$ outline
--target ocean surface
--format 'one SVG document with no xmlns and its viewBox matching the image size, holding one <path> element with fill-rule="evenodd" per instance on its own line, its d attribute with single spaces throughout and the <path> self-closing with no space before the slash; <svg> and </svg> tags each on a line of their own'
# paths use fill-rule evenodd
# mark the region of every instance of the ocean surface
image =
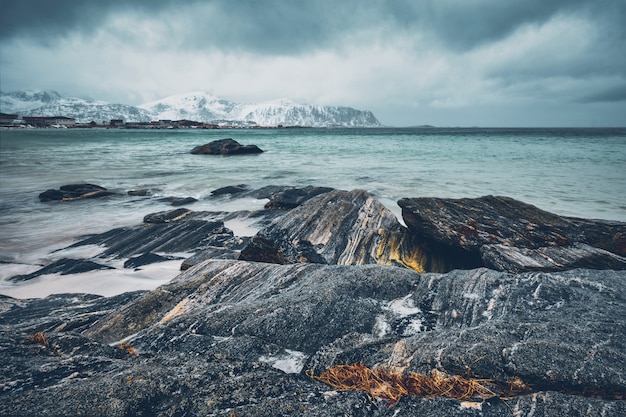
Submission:
<svg viewBox="0 0 626 417">
<path fill-rule="evenodd" d="M 74 276 L 45 276 L 16 285 L 5 280 L 10 276 L 34 271 L 43 265 L 67 255 L 90 257 L 102 248 L 87 248 L 56 252 L 86 234 L 103 232 L 116 227 L 140 224 L 146 214 L 173 208 L 168 203 L 156 201 L 161 197 L 194 197 L 200 201 L 186 207 L 194 210 L 227 211 L 262 208 L 266 200 L 214 198 L 210 192 L 222 186 L 244 184 L 256 189 L 267 185 L 326 186 L 348 190 L 358 188 L 367 190 L 400 217 L 397 200 L 404 197 L 477 197 L 490 194 L 509 196 L 561 215 L 626 221 L 626 129 L 578 129 L 372 128 L 366 129 L 322 129 L 212 130 L 44 129 L 0 130 L 0 293 L 18 297 L 38 297 L 57 292 L 91 292 L 108 295 L 134 289 L 150 289 L 176 276 L 179 262 L 126 273 L 96 272 Z M 48 189 L 81 182 L 97 184 L 121 194 L 117 197 L 61 203 L 40 203 L 38 194 Z M 190 155 L 190 149 L 227 136 L 245 144 L 255 144 L 266 152 L 258 155 L 228 156 Z M 130 197 L 126 191 L 144 188 L 153 190 L 152 197 Z M 238 235 L 252 234 L 256 231 L 243 224 L 230 224 Z"/>
</svg>

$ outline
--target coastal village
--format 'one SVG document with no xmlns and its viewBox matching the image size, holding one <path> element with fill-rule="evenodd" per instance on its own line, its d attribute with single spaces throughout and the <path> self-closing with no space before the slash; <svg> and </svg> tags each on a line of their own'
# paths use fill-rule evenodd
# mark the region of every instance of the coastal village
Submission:
<svg viewBox="0 0 626 417">
<path fill-rule="evenodd" d="M 247 122 L 235 121 L 221 121 L 214 123 L 208 123 L 190 120 L 169 120 L 165 119 L 147 122 L 126 122 L 122 119 L 113 119 L 101 122 L 91 121 L 88 123 L 78 123 L 74 118 L 63 116 L 20 116 L 17 114 L 0 113 L 0 128 L 113 128 L 138 129 L 177 129 L 182 128 L 205 129 L 236 128 L 255 128 L 259 129 L 268 128 L 283 128 L 283 125 L 273 126 L 261 126 L 251 121 Z"/>
</svg>

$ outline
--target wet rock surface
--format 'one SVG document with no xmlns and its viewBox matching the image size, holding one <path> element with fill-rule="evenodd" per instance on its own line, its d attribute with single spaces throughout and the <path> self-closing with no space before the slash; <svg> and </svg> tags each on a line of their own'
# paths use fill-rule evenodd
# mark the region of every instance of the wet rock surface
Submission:
<svg viewBox="0 0 626 417">
<path fill-rule="evenodd" d="M 238 142 L 230 138 L 213 141 L 204 145 L 194 147 L 191 151 L 192 154 L 215 155 L 231 155 L 254 154 L 262 153 L 264 151 L 255 145 L 242 145 Z"/>
<path fill-rule="evenodd" d="M 25 281 L 38 277 L 42 275 L 58 273 L 62 275 L 66 275 L 99 270 L 113 269 L 112 267 L 84 259 L 71 259 L 65 258 L 56 261 L 32 273 L 23 275 L 17 275 L 10 278 L 10 281 L 16 282 Z"/>
<path fill-rule="evenodd" d="M 155 416 L 210 415 L 396 416 L 421 414 L 433 416 L 488 416 L 530 415 L 539 408 L 543 416 L 582 415 L 618 415 L 626 410 L 624 372 L 626 327 L 625 272 L 581 270 L 553 273 L 510 274 L 484 269 L 457 271 L 446 274 L 420 274 L 406 269 L 376 265 L 350 266 L 304 264 L 280 265 L 238 261 L 212 260 L 194 266 L 160 289 L 111 299 L 91 296 L 55 296 L 40 300 L 0 299 L 0 318 L 4 330 L 0 336 L 2 379 L 0 383 L 0 412 L 6 415 L 124 415 L 142 413 Z M 305 375 L 308 369 L 318 374 L 333 365 L 354 362 L 420 372 L 438 369 L 453 374 L 470 374 L 499 381 L 515 376 L 530 384 L 534 392 L 512 398 L 467 402 L 443 398 L 404 398 L 391 406 L 384 398 L 373 399 L 363 392 L 337 391 Z M 34 341 L 33 335 L 41 331 L 46 335 L 46 343 Z M 76 323 L 85 311 L 95 311 L 94 316 Z M 120 350 L 119 341 L 124 339 L 131 346 Z"/>
<path fill-rule="evenodd" d="M 411 232 L 423 238 L 437 242 L 452 248 L 458 248 L 472 254 L 481 254 L 484 265 L 505 271 L 518 272 L 526 270 L 565 270 L 578 267 L 603 269 L 609 267 L 624 270 L 626 263 L 626 223 L 565 217 L 541 210 L 534 206 L 507 197 L 495 196 L 486 196 L 479 198 L 446 199 L 440 198 L 406 198 L 399 201 L 404 221 Z"/>
<path fill-rule="evenodd" d="M 333 191 L 335 189 L 328 187 L 320 187 L 308 186 L 303 188 L 292 188 L 272 194 L 269 198 L 269 202 L 265 206 L 266 209 L 273 209 L 290 210 L 302 204 L 315 196 Z"/>
<path fill-rule="evenodd" d="M 364 191 L 360 190 L 346 191 L 337 190 L 321 194 L 290 211 L 259 232 L 253 239 L 252 243 L 242 251 L 240 259 L 283 264 L 287 263 L 308 262 L 351 265 L 349 264 L 376 263 L 376 253 L 379 248 L 380 230 L 400 231 L 400 225 L 393 213 Z"/>
<path fill-rule="evenodd" d="M 98 185 L 90 184 L 68 184 L 60 187 L 58 190 L 52 189 L 47 190 L 38 195 L 41 202 L 60 201 L 70 201 L 82 199 L 89 199 L 106 197 L 116 194 L 109 191 L 105 188 Z"/>
</svg>

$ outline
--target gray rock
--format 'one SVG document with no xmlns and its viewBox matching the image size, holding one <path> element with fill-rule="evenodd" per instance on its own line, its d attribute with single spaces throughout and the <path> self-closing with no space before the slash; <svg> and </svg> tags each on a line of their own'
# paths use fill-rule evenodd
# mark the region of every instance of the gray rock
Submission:
<svg viewBox="0 0 626 417">
<path fill-rule="evenodd" d="M 534 249 L 519 248 L 502 245 L 483 245 L 480 250 L 482 259 L 487 267 L 501 271 L 520 272 L 536 270 L 541 271 L 558 271 L 581 268 L 626 270 L 626 259 L 610 252 L 580 243 L 576 243 L 570 246 L 551 246 Z"/>
<path fill-rule="evenodd" d="M 463 250 L 447 247 L 436 242 L 428 242 L 411 233 L 398 222 L 394 214 L 364 190 L 332 190 L 308 199 L 304 203 L 280 216 L 256 235 L 248 246 L 242 250 L 239 259 L 284 264 L 302 262 L 324 263 L 343 265 L 378 264 L 399 266 L 422 272 L 426 271 L 443 272 L 458 268 L 471 268 L 483 265 L 478 255 L 472 256 Z"/>
<path fill-rule="evenodd" d="M 163 197 L 165 198 L 161 198 L 157 201 L 167 202 L 174 207 L 192 204 L 198 201 L 198 200 L 192 197 Z"/>
<path fill-rule="evenodd" d="M 246 184 L 240 184 L 239 185 L 222 187 L 211 191 L 211 196 L 233 195 L 239 194 L 249 190 Z"/>
<path fill-rule="evenodd" d="M 76 247 L 86 245 L 101 245 L 107 248 L 98 256 L 105 257 L 127 258 L 149 252 L 177 253 L 201 250 L 206 247 L 228 245 L 228 241 L 234 239 L 233 232 L 224 227 L 224 223 L 219 220 L 213 220 L 213 216 L 206 212 L 192 212 L 187 209 L 182 208 L 167 212 L 148 215 L 144 218 L 144 225 L 113 229 L 105 233 L 90 236 L 69 247 Z"/>
<path fill-rule="evenodd" d="M 204 145 L 194 147 L 191 151 L 192 154 L 217 155 L 230 155 L 253 154 L 264 153 L 257 145 L 242 145 L 236 141 L 230 138 L 224 139 L 213 141 Z"/>
<path fill-rule="evenodd" d="M 23 275 L 17 275 L 8 279 L 11 281 L 16 282 L 25 281 L 47 274 L 53 274 L 58 273 L 62 275 L 67 275 L 81 273 L 98 270 L 114 269 L 112 267 L 88 260 L 84 259 L 73 259 L 63 258 L 52 263 L 32 273 Z"/>
<path fill-rule="evenodd" d="M 335 190 L 329 187 L 320 187 L 308 186 L 303 188 L 291 188 L 283 190 L 273 194 L 269 197 L 269 201 L 265 206 L 266 209 L 290 210 L 302 204 L 315 196 Z"/>
<path fill-rule="evenodd" d="M 149 252 L 130 258 L 123 263 L 124 268 L 136 268 L 147 265 L 157 263 L 164 262 L 172 260 L 179 260 L 183 258 L 174 256 L 166 255 L 161 255 Z"/>
<path fill-rule="evenodd" d="M 143 218 L 144 223 L 158 224 L 163 223 L 168 223 L 180 220 L 192 212 L 191 210 L 184 208 L 179 209 L 171 210 L 163 212 L 153 213 L 147 215 Z"/>
<path fill-rule="evenodd" d="M 308 264 L 278 265 L 250 262 L 211 260 L 195 266 L 161 288 L 125 299 L 52 297 L 42 300 L 0 300 L 0 321 L 6 331 L 0 332 L 0 415 L 142 415 L 167 416 L 194 415 L 413 416 L 483 416 L 540 415 L 548 417 L 565 415 L 592 416 L 620 415 L 626 411 L 625 392 L 626 299 L 622 285 L 626 272 L 581 270 L 552 273 L 510 274 L 483 269 L 424 275 L 405 269 L 374 265 L 338 266 Z M 395 404 L 354 391 L 337 391 L 305 375 L 307 368 L 318 374 L 332 365 L 355 362 L 425 373 L 434 368 L 454 374 L 466 374 L 503 381 L 514 375 L 531 384 L 533 392 L 513 398 L 465 402 L 444 398 L 403 398 Z M 82 315 L 86 303 L 95 311 L 110 310 L 108 315 L 68 331 L 53 324 Z M 33 341 L 32 331 L 47 331 L 46 345 Z M 136 352 L 116 346 L 125 337 Z M 39 313 L 45 316 L 48 324 L 34 327 Z M 30 311 L 30 317 L 21 316 L 21 311 Z"/>
<path fill-rule="evenodd" d="M 623 258 L 626 254 L 626 223 L 565 217 L 541 210 L 534 206 L 510 198 L 498 196 L 486 196 L 474 199 L 408 198 L 399 200 L 403 218 L 410 231 L 421 239 L 434 241 L 451 248 L 461 249 L 471 256 L 482 256 L 484 265 L 512 272 L 528 270 L 543 270 L 547 271 L 579 267 L 590 268 L 625 267 Z M 602 250 L 616 254 L 618 258 L 605 254 Z M 545 256 L 553 257 L 553 261 L 547 260 Z"/>
<path fill-rule="evenodd" d="M 151 190 L 147 189 L 139 189 L 135 190 L 131 190 L 127 191 L 127 194 L 131 196 L 148 196 L 152 195 L 152 194 Z"/>
<path fill-rule="evenodd" d="M 97 185 L 84 183 L 86 184 L 72 184 L 61 186 L 59 190 L 51 189 L 45 191 L 38 195 L 41 202 L 58 201 L 70 201 L 82 199 L 87 199 L 100 198 L 114 195 L 114 193 L 109 191 L 105 188 Z"/>
</svg>

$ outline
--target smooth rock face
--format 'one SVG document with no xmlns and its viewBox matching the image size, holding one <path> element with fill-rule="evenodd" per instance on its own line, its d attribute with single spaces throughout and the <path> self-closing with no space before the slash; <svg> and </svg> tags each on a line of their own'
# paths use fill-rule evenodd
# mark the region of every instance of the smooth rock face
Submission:
<svg viewBox="0 0 626 417">
<path fill-rule="evenodd" d="M 225 139 L 217 140 L 204 145 L 194 147 L 191 151 L 192 154 L 219 155 L 257 154 L 264 152 L 255 145 L 242 145 L 230 138 Z"/>
<path fill-rule="evenodd" d="M 106 188 L 93 184 L 72 184 L 61 186 L 59 190 L 50 189 L 38 195 L 41 202 L 55 201 L 69 201 L 81 199 L 99 198 L 112 195 L 115 193 L 109 192 Z"/>
<path fill-rule="evenodd" d="M 0 320 L 7 331 L 0 332 L 0 415 L 140 415 L 169 416 L 192 415 L 413 416 L 487 416 L 536 415 L 547 417 L 620 415 L 626 412 L 625 389 L 626 296 L 623 284 L 626 272 L 578 270 L 556 273 L 527 273 L 515 275 L 484 269 L 422 275 L 406 269 L 376 265 L 348 266 L 304 264 L 281 265 L 236 261 L 214 260 L 197 264 L 160 289 L 117 299 L 52 296 L 43 300 L 0 299 Z M 503 382 L 514 375 L 529 383 L 535 392 L 517 397 L 465 403 L 444 398 L 403 398 L 393 405 L 383 399 L 372 400 L 363 392 L 337 391 L 304 375 L 307 369 L 318 374 L 332 365 L 355 362 L 424 373 L 434 368 L 454 374 L 466 373 Z M 108 315 L 78 324 L 87 303 L 90 311 L 109 311 Z M 46 332 L 47 344 L 36 343 L 31 336 L 38 331 Z M 124 338 L 138 354 L 115 347 Z M 68 330 L 54 323 L 75 322 Z M 39 313 L 47 319 L 38 322 Z"/>
<path fill-rule="evenodd" d="M 449 246 L 462 249 L 468 253 L 481 254 L 485 266 L 513 272 L 528 270 L 564 270 L 578 267 L 603 269 L 609 267 L 623 269 L 626 264 L 626 223 L 572 218 L 560 216 L 541 210 L 536 207 L 507 197 L 487 196 L 475 199 L 409 198 L 401 199 L 398 203 L 402 209 L 402 216 L 412 234 Z M 613 256 L 606 251 L 619 256 Z"/>
</svg>

